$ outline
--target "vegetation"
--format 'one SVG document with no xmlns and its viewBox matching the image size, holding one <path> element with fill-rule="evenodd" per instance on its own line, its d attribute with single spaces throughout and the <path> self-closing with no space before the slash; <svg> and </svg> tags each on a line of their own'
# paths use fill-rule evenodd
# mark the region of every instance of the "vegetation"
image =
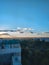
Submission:
<svg viewBox="0 0 49 65">
<path fill-rule="evenodd" d="M 41 39 L 36 40 L 36 41 L 32 39 L 28 40 L 22 40 L 20 41 L 22 49 L 22 65 L 49 65 L 49 42 L 43 41 L 45 40 L 41 41 L 39 40 Z"/>
</svg>

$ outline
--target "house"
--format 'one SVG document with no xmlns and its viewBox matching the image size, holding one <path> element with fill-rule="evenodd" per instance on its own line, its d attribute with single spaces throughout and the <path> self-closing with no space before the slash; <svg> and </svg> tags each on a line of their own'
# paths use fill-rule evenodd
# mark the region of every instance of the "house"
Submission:
<svg viewBox="0 0 49 65">
<path fill-rule="evenodd" d="M 22 65 L 21 62 L 21 47 L 19 41 L 14 39 L 4 40 L 4 38 L 0 44 L 0 65 Z"/>
</svg>

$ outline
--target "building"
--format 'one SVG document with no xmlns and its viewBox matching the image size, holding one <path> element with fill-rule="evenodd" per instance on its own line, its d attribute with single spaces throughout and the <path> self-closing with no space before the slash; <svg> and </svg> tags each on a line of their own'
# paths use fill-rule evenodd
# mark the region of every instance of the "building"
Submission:
<svg viewBox="0 0 49 65">
<path fill-rule="evenodd" d="M 7 40 L 3 39 L 1 43 L 0 41 L 0 65 L 22 65 L 21 62 L 21 48 L 20 44 L 18 40 L 12 39 Z"/>
</svg>

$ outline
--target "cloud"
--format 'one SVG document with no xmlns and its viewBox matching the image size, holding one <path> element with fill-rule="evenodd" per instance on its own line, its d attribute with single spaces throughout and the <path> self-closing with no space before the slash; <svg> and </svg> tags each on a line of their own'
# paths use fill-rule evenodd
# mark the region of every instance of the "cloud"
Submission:
<svg viewBox="0 0 49 65">
<path fill-rule="evenodd" d="M 28 30 L 34 30 L 36 29 L 28 28 Z"/>
<path fill-rule="evenodd" d="M 18 27 L 17 26 L 17 30 L 20 30 L 22 28 Z"/>
<path fill-rule="evenodd" d="M 31 31 L 36 29 L 29 28 L 25 28 L 17 27 L 17 30 L 22 31 Z"/>
</svg>

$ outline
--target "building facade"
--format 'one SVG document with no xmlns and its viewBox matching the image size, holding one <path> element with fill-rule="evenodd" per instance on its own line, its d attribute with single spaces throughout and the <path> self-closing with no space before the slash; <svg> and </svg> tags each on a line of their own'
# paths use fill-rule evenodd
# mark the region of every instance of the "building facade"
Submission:
<svg viewBox="0 0 49 65">
<path fill-rule="evenodd" d="M 9 40 L 5 40 L 3 39 L 0 43 L 0 65 L 22 65 L 21 62 L 21 47 L 19 41 L 14 39 Z"/>
</svg>

